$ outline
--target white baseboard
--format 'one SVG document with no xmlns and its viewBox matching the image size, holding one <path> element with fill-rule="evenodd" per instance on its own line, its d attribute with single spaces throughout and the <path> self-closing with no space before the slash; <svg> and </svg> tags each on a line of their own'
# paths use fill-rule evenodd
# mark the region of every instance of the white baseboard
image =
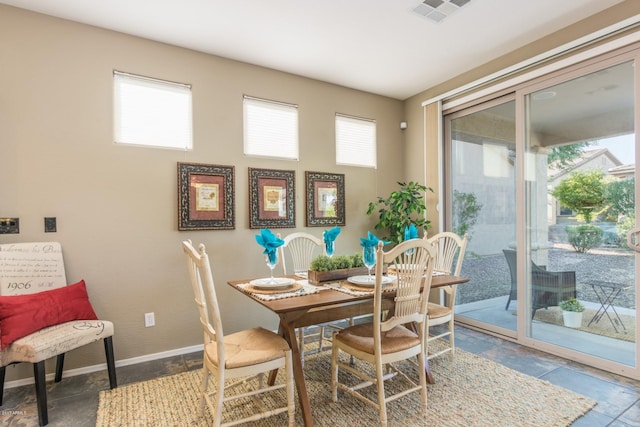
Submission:
<svg viewBox="0 0 640 427">
<path fill-rule="evenodd" d="M 203 350 L 203 344 L 192 346 L 145 355 L 127 359 L 121 360 L 115 362 L 116 368 L 119 367 L 137 364 L 169 357 L 191 353 Z M 63 371 L 63 378 L 71 377 L 84 374 L 105 370 L 107 369 L 106 362 L 102 364 L 95 365 Z M 17 387 L 25 385 L 34 384 L 34 377 L 22 379 L 7 382 L 5 385 L 5 389 Z M 49 381 L 54 379 L 55 375 L 54 373 L 46 374 L 46 380 Z"/>
</svg>

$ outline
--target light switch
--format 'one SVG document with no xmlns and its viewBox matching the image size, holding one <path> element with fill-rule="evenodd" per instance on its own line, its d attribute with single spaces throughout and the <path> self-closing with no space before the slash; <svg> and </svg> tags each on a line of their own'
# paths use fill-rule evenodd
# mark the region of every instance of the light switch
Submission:
<svg viewBox="0 0 640 427">
<path fill-rule="evenodd" d="M 45 217 L 44 220 L 44 231 L 47 232 L 57 232 L 57 224 L 56 217 Z"/>
</svg>

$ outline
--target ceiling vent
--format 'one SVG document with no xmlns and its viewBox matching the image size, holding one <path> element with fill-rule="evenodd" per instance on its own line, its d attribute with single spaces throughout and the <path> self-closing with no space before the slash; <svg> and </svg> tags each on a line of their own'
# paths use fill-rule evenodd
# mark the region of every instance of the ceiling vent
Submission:
<svg viewBox="0 0 640 427">
<path fill-rule="evenodd" d="M 471 1 L 472 0 L 424 0 L 413 9 L 414 12 L 435 22 L 442 22 L 447 17 Z"/>
</svg>

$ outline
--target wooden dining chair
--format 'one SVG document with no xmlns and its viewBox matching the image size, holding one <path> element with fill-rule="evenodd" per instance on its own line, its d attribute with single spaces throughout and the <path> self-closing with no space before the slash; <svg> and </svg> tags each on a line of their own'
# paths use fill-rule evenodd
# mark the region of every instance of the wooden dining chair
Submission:
<svg viewBox="0 0 640 427">
<path fill-rule="evenodd" d="M 285 243 L 280 247 L 280 261 L 284 275 L 290 274 L 294 274 L 300 277 L 307 278 L 309 268 L 314 257 L 321 253 L 325 253 L 322 239 L 308 233 L 302 232 L 296 232 L 288 235 L 283 238 Z M 332 323 L 330 324 L 321 324 L 309 327 L 304 327 L 298 328 L 298 340 L 302 363 L 304 364 L 305 348 L 305 344 L 314 338 L 318 340 L 318 344 L 316 352 L 322 351 L 325 338 L 325 327 L 336 329 L 340 328 L 336 325 Z M 288 253 L 293 266 L 290 272 L 287 268 L 285 253 Z M 349 324 L 352 324 L 353 320 L 349 318 Z"/>
<path fill-rule="evenodd" d="M 428 329 L 434 326 L 446 324 L 448 325 L 446 330 L 429 336 L 427 341 L 432 342 L 436 340 L 446 343 L 445 348 L 428 355 L 429 360 L 449 352 L 453 355 L 455 354 L 454 326 L 454 313 L 457 285 L 450 285 L 439 288 L 443 291 L 444 302 L 440 304 L 432 302 L 428 303 L 427 320 Z M 466 233 L 462 238 L 454 232 L 441 232 L 427 239 L 430 242 L 436 247 L 436 258 L 434 269 L 437 271 L 459 276 L 461 272 L 468 240 L 468 236 Z"/>
<path fill-rule="evenodd" d="M 196 251 L 190 240 L 182 242 L 194 295 L 204 333 L 203 382 L 203 393 L 201 407 L 202 416 L 206 404 L 211 412 L 214 426 L 227 426 L 245 423 L 288 412 L 288 426 L 295 426 L 294 384 L 291 349 L 285 339 L 274 333 L 260 327 L 224 335 L 211 267 L 205 246 L 201 243 Z M 222 421 L 224 403 L 244 398 L 251 398 L 260 410 L 249 416 L 224 423 Z M 282 388 L 286 389 L 287 406 L 269 408 L 257 397 L 261 394 L 275 391 Z M 265 386 L 264 375 L 280 368 L 284 368 L 286 379 L 284 384 Z M 237 394 L 230 395 L 226 393 L 236 387 L 241 387 Z M 235 382 L 227 383 L 228 379 Z"/>
<path fill-rule="evenodd" d="M 427 336 L 426 319 L 428 300 L 435 257 L 435 248 L 431 243 L 423 239 L 412 239 L 401 243 L 389 251 L 384 253 L 382 241 L 378 244 L 376 256 L 373 321 L 351 326 L 334 333 L 333 338 L 331 385 L 333 402 L 338 402 L 338 388 L 379 410 L 381 426 L 387 426 L 387 403 L 413 392 L 420 392 L 423 414 L 427 407 L 427 391 L 425 367 L 425 356 L 427 352 Z M 394 298 L 394 310 L 383 320 L 383 268 L 385 264 L 394 269 L 397 276 L 396 292 Z M 384 382 L 390 378 L 407 383 L 407 388 L 392 395 L 386 395 Z M 417 382 L 395 364 L 406 359 L 416 365 L 419 377 Z M 373 400 L 358 391 L 373 385 L 377 388 L 377 400 Z M 340 360 L 340 352 L 344 352 L 365 363 L 357 363 L 353 366 L 344 359 Z M 340 382 L 340 368 L 353 375 L 343 375 L 345 381 Z M 368 370 L 360 369 L 367 366 Z"/>
</svg>

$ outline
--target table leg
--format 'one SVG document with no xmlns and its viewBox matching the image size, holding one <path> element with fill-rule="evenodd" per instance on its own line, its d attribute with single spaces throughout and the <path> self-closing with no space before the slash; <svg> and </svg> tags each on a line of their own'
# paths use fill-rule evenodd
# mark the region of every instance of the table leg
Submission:
<svg viewBox="0 0 640 427">
<path fill-rule="evenodd" d="M 309 397 L 307 391 L 305 382 L 301 356 L 294 327 L 292 323 L 286 323 L 282 318 L 279 328 L 279 330 L 290 345 L 292 351 L 293 365 L 293 371 L 296 387 L 298 392 L 299 402 L 301 408 L 305 426 L 309 427 L 313 426 Z"/>
<path fill-rule="evenodd" d="M 435 384 L 435 380 L 431 371 L 429 363 L 428 354 L 425 354 L 424 359 L 424 368 L 426 375 L 426 380 L 428 384 Z M 415 323 L 411 323 L 410 325 L 407 325 L 413 332 L 418 333 L 417 327 L 416 327 Z"/>
</svg>

